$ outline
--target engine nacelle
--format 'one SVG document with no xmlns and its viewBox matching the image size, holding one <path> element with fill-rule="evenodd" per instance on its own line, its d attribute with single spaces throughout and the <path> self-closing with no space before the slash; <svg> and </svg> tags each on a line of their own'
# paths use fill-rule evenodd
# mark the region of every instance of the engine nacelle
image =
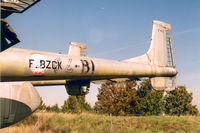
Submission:
<svg viewBox="0 0 200 133">
<path fill-rule="evenodd" d="M 67 81 L 66 85 L 65 85 L 67 93 L 70 95 L 75 96 L 85 95 L 89 93 L 90 83 L 89 81 L 84 81 L 80 80 L 82 81 Z"/>
<path fill-rule="evenodd" d="M 0 82 L 0 128 L 3 128 L 11 125 L 22 120 L 26 117 L 33 113 L 39 106 L 41 101 L 41 99 L 37 91 L 30 82 Z"/>
</svg>

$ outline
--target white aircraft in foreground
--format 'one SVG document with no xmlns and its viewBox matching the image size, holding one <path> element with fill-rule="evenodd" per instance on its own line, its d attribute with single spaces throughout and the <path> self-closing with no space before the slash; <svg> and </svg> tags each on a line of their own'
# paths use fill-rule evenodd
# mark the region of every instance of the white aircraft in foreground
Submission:
<svg viewBox="0 0 200 133">
<path fill-rule="evenodd" d="M 2 128 L 13 124 L 25 118 L 37 109 L 40 105 L 41 99 L 34 86 L 43 85 L 65 85 L 68 95 L 84 95 L 88 93 L 91 82 L 102 80 L 108 80 L 112 81 L 121 80 L 137 80 L 146 77 L 150 78 L 153 88 L 157 90 L 173 90 L 176 85 L 176 78 L 177 72 L 174 57 L 170 24 L 158 21 L 153 21 L 153 28 L 150 48 L 147 53 L 141 56 L 125 60 L 120 61 L 92 58 L 87 56 L 83 51 L 86 50 L 86 45 L 78 43 L 72 42 L 70 44 L 68 55 L 47 52 L 4 47 L 0 54 L 0 76 L 1 80 L 0 85 L 0 128 Z"/>
</svg>

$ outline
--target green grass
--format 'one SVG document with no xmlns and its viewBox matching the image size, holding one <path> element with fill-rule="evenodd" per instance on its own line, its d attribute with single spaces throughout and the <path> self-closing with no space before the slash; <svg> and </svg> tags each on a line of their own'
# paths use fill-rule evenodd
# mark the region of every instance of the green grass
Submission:
<svg viewBox="0 0 200 133">
<path fill-rule="evenodd" d="M 1 133 L 9 131 L 18 132 L 26 131 L 46 133 L 110 133 L 111 123 L 110 116 L 90 113 L 74 114 L 50 113 L 39 113 L 39 125 L 36 129 L 32 130 L 34 126 L 37 121 L 37 115 L 38 113 L 34 113 L 33 115 L 22 122 L 7 128 L 0 130 Z M 200 133 L 200 116 L 179 116 L 181 117 L 173 116 L 126 116 L 128 117 L 122 116 L 112 116 L 112 132 L 115 133 L 172 133 Z"/>
</svg>

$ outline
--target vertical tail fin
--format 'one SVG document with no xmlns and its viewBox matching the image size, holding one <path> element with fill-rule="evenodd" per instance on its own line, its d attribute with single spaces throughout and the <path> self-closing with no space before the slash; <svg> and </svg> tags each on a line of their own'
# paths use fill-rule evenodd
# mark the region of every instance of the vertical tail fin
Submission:
<svg viewBox="0 0 200 133">
<path fill-rule="evenodd" d="M 125 61 L 141 63 L 150 65 L 154 66 L 169 67 L 176 69 L 174 57 L 173 47 L 172 38 L 171 28 L 170 24 L 165 23 L 160 21 L 153 21 L 153 26 L 152 33 L 151 44 L 149 49 L 148 52 L 141 56 L 125 60 Z M 171 90 L 175 89 L 176 83 L 176 77 L 152 77 L 151 79 L 151 83 L 154 89 L 159 90 Z"/>
<path fill-rule="evenodd" d="M 157 21 L 153 21 L 153 25 L 152 36 L 151 45 L 149 50 L 147 53 L 151 62 L 153 65 L 171 67 L 175 68 L 175 62 L 174 57 L 172 40 L 171 27 L 169 24 L 163 22 Z M 176 83 L 176 77 L 153 77 L 155 78 L 151 78 L 151 83 L 154 89 L 159 90 L 171 90 L 175 89 Z"/>
<path fill-rule="evenodd" d="M 170 24 L 165 23 L 163 22 L 157 21 L 153 21 L 153 23 L 152 36 L 150 49 L 148 50 L 147 55 L 148 55 L 151 62 L 151 64 L 157 65 L 160 66 L 171 66 L 175 67 L 175 63 L 172 44 L 172 39 L 171 28 Z"/>
</svg>

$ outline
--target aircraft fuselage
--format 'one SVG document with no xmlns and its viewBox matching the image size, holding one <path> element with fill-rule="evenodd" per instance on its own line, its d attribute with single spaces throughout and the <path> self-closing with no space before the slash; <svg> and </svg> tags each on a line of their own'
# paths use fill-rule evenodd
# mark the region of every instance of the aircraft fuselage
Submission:
<svg viewBox="0 0 200 133">
<path fill-rule="evenodd" d="M 123 61 L 117 61 L 101 59 L 86 57 L 88 56 L 75 56 L 46 52 L 30 50 L 19 49 L 15 48 L 12 48 L 0 53 L 0 65 L 1 81 L 20 81 L 43 80 L 63 80 L 61 79 L 68 80 L 66 79 L 74 80 L 78 79 L 79 80 L 96 80 L 116 78 L 128 78 L 132 79 L 140 77 L 156 77 L 154 76 L 161 77 L 172 77 L 177 74 L 176 70 L 171 67 L 167 67 L 138 63 Z"/>
</svg>

